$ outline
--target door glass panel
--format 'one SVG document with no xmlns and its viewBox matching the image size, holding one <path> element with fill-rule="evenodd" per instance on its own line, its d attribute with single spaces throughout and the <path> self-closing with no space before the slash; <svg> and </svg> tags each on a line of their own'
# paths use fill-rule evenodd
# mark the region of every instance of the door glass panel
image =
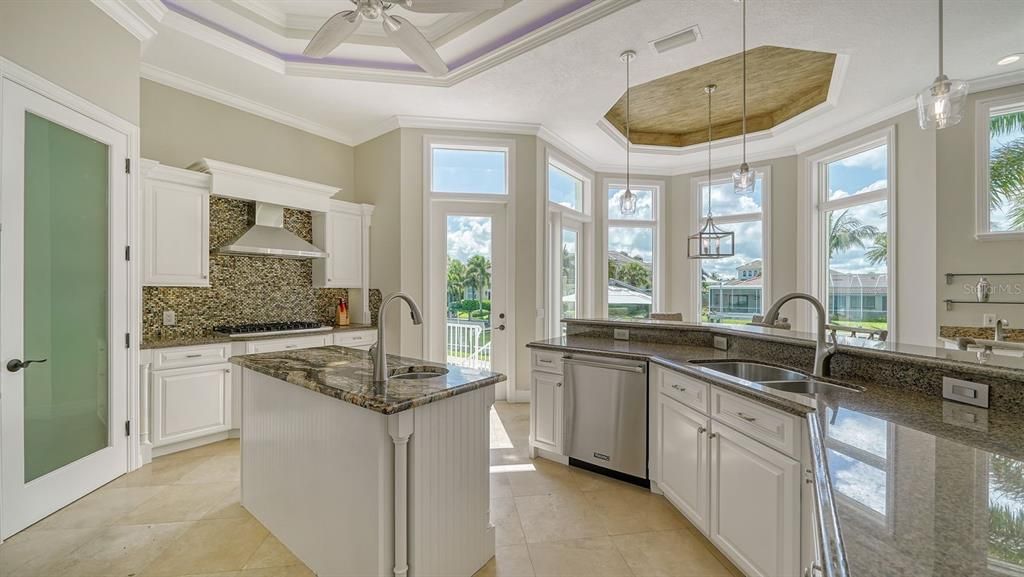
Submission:
<svg viewBox="0 0 1024 577">
<path fill-rule="evenodd" d="M 25 428 L 24 435 L 25 482 L 31 481 L 109 445 L 108 316 L 108 146 L 28 112 L 25 125 L 24 256 L 24 359 L 48 359 L 24 369 Z"/>
<path fill-rule="evenodd" d="M 491 323 L 490 319 L 492 258 L 492 218 L 485 216 L 468 216 L 450 215 L 446 217 L 447 273 L 447 294 L 446 361 L 454 365 L 487 370 L 491 370 Z"/>
<path fill-rule="evenodd" d="M 571 229 L 562 229 L 560 277 L 561 309 L 561 318 L 577 318 L 579 295 L 577 288 L 579 275 L 578 250 L 578 232 Z M 565 325 L 561 324 L 563 336 L 565 333 Z"/>
</svg>

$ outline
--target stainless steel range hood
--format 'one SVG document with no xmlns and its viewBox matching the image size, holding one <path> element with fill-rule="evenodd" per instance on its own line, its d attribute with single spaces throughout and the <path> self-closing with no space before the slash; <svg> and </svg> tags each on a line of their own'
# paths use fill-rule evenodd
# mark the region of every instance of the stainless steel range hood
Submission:
<svg viewBox="0 0 1024 577">
<path fill-rule="evenodd" d="M 250 228 L 237 238 L 216 249 L 216 254 L 270 257 L 296 259 L 325 258 L 327 254 L 315 246 L 284 229 L 284 207 L 256 202 L 250 213 Z"/>
</svg>

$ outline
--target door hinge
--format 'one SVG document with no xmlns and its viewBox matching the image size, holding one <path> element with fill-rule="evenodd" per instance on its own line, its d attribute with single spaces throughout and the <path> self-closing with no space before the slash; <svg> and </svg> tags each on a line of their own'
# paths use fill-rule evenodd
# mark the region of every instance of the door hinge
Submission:
<svg viewBox="0 0 1024 577">
<path fill-rule="evenodd" d="M 131 159 L 126 157 L 125 162 L 125 172 L 130 174 L 131 172 Z"/>
<path fill-rule="evenodd" d="M 131 422 L 129 421 L 125 421 L 125 436 L 130 436 L 131 432 Z"/>
<path fill-rule="evenodd" d="M 131 255 L 130 246 L 126 246 L 125 249 L 125 258 L 126 262 L 131 260 Z"/>
<path fill-rule="evenodd" d="M 130 348 L 130 333 L 125 333 L 125 348 Z"/>
</svg>

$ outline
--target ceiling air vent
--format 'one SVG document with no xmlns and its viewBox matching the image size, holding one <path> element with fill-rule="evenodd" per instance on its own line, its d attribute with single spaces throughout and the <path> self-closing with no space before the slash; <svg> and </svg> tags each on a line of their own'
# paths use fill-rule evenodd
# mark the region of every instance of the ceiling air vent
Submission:
<svg viewBox="0 0 1024 577">
<path fill-rule="evenodd" d="M 657 53 L 661 54 L 685 45 L 695 42 L 701 38 L 699 27 L 696 25 L 668 35 L 650 42 L 650 44 Z"/>
</svg>

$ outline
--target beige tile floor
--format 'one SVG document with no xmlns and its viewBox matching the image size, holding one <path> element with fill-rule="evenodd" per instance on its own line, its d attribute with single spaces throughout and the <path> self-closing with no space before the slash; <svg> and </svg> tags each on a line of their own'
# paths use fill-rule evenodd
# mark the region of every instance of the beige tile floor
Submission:
<svg viewBox="0 0 1024 577">
<path fill-rule="evenodd" d="M 0 577 L 308 577 L 314 575 L 239 504 L 239 441 L 230 440 L 163 457 L 97 490 L 0 544 Z M 739 577 L 739 572 L 720 557 L 699 533 L 663 498 L 627 484 L 543 460 L 528 459 L 528 406 L 497 403 L 492 414 L 492 520 L 496 527 L 496 555 L 477 576 Z"/>
</svg>

